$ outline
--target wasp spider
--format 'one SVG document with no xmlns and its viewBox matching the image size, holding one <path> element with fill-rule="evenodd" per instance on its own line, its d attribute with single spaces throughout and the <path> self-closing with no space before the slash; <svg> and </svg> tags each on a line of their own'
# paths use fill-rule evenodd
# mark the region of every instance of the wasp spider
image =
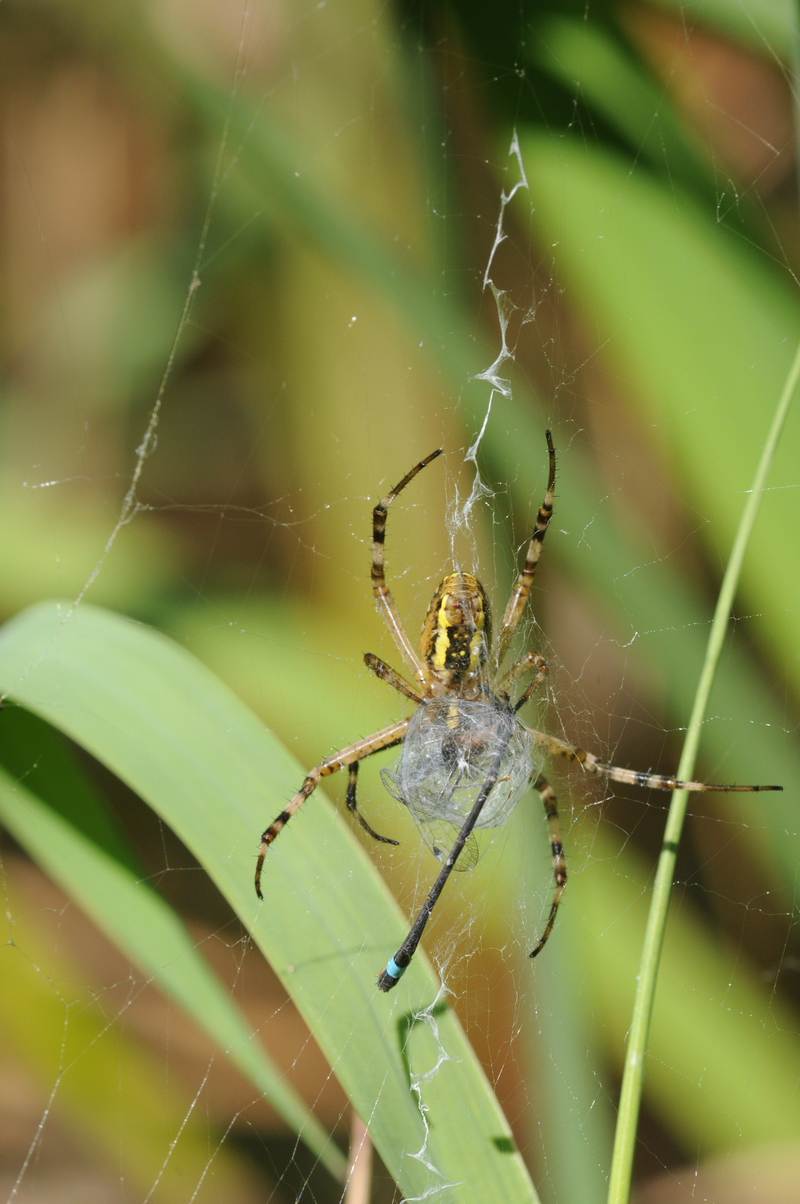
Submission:
<svg viewBox="0 0 800 1204">
<path fill-rule="evenodd" d="M 615 767 L 586 751 L 522 723 L 517 714 L 547 676 L 548 668 L 542 656 L 530 652 L 501 675 L 500 668 L 526 604 L 553 509 L 556 464 L 552 437 L 548 430 L 549 480 L 522 569 L 505 610 L 494 650 L 489 602 L 482 584 L 471 573 L 453 572 L 442 581 L 432 598 L 423 624 L 419 655 L 409 639 L 384 575 L 384 542 L 388 506 L 422 469 L 442 453 L 439 448 L 415 466 L 373 509 L 372 590 L 394 641 L 413 678 L 412 686 L 380 658 L 368 653 L 364 658 L 367 667 L 417 706 L 413 714 L 331 755 L 309 772 L 300 789 L 262 835 L 254 886 L 261 899 L 260 878 L 268 847 L 325 776 L 348 767 L 347 806 L 375 841 L 398 844 L 374 831 L 357 809 L 356 791 L 359 762 L 375 753 L 402 744 L 401 756 L 395 771 L 383 770 L 383 780 L 392 794 L 410 809 L 430 847 L 444 864 L 408 936 L 377 979 L 380 990 L 389 992 L 409 965 L 428 919 L 451 871 L 474 859 L 473 829 L 497 827 L 507 819 L 530 783 L 538 793 L 547 818 L 555 884 L 549 915 L 541 936 L 529 957 L 536 957 L 550 936 L 567 877 L 555 795 L 536 762 L 548 753 L 578 764 L 587 772 L 617 782 L 664 790 L 717 791 L 756 791 L 782 789 L 769 786 L 709 785 Z M 440 846 L 443 833 L 457 831 L 456 840 L 445 858 Z M 528 687 L 512 702 L 512 687 L 527 674 L 533 675 Z"/>
</svg>

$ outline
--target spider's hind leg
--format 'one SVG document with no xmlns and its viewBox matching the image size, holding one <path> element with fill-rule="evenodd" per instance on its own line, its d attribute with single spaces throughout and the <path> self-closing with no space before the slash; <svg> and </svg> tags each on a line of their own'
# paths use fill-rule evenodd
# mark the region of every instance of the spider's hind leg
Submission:
<svg viewBox="0 0 800 1204">
<path fill-rule="evenodd" d="M 399 846 L 399 841 L 381 835 L 374 831 L 359 811 L 356 804 L 356 793 L 359 762 L 354 762 L 350 765 L 348 785 L 346 795 L 346 802 L 349 810 L 355 815 L 363 829 L 377 841 L 395 846 Z"/>
<path fill-rule="evenodd" d="M 522 695 L 512 706 L 515 713 L 527 702 L 538 687 L 548 676 L 549 670 L 544 657 L 539 654 L 530 652 L 510 668 L 506 674 L 499 681 L 495 690 L 496 694 L 510 705 L 510 690 L 512 685 L 527 673 L 536 670 L 536 675 Z"/>
<path fill-rule="evenodd" d="M 671 776 L 638 771 L 611 765 L 602 761 L 595 755 L 558 738 L 523 725 L 538 747 L 545 749 L 549 753 L 580 765 L 588 772 L 612 781 L 651 789 L 670 790 L 686 790 L 692 792 L 750 792 L 783 791 L 783 786 L 764 785 L 714 784 L 680 780 Z"/>
<path fill-rule="evenodd" d="M 352 769 L 359 761 L 375 753 L 402 743 L 410 720 L 403 719 L 343 749 L 324 760 L 307 774 L 300 789 L 262 835 L 255 871 L 255 890 L 259 899 L 263 898 L 260 885 L 262 870 L 268 849 L 292 817 L 301 807 L 322 779 L 345 767 L 351 767 L 352 801 L 355 810 L 355 776 Z M 369 832 L 379 840 L 387 839 L 378 836 L 361 820 Z M 348 792 L 348 807 L 350 804 L 350 786 Z"/>
<path fill-rule="evenodd" d="M 538 943 L 529 955 L 532 959 L 539 954 L 550 936 L 567 879 L 567 871 L 564 855 L 555 793 L 542 775 L 537 775 L 534 785 L 544 806 L 547 820 L 555 883 L 555 889 L 548 919 L 543 933 Z"/>
</svg>

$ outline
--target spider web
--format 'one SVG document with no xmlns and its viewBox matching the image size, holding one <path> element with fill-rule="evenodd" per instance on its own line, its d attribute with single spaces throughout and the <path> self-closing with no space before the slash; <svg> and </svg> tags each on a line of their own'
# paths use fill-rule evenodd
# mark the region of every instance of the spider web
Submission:
<svg viewBox="0 0 800 1204">
<path fill-rule="evenodd" d="M 440 444 L 447 453 L 416 480 L 388 514 L 387 574 L 412 641 L 436 585 L 453 564 L 479 574 L 500 617 L 547 482 L 546 426 L 559 455 L 555 514 L 514 651 L 540 650 L 551 672 L 526 721 L 622 765 L 665 773 L 675 768 L 718 581 L 796 335 L 797 209 L 789 31 L 759 10 L 626 6 L 612 23 L 605 10 L 479 17 L 323 5 L 226 5 L 175 0 L 132 32 L 101 6 L 46 11 L 36 28 L 21 4 L 3 9 L 7 132 L 4 180 L 7 320 L 0 590 L 5 618 L 41 598 L 64 597 L 64 624 L 85 601 L 109 607 L 168 632 L 227 680 L 305 766 L 406 714 L 400 698 L 362 668 L 368 650 L 403 668 L 370 600 L 370 507 L 414 462 Z M 794 917 L 797 606 L 795 424 L 763 507 L 704 740 L 703 778 L 785 784 L 782 800 L 694 796 L 670 924 L 636 1162 L 639 1201 L 793 1199 L 797 1180 L 798 957 Z M 221 1053 L 8 837 L 2 847 L 7 931 L 0 1197 L 15 1201 L 340 1200 L 344 1191 Z M 669 797 L 605 785 L 551 764 L 570 878 L 551 942 L 533 966 L 527 956 L 543 928 L 553 890 L 542 807 L 531 791 L 503 829 L 485 835 L 477 868 L 450 880 L 422 942 L 499 1098 L 542 1200 L 604 1200 L 620 1071 L 646 903 Z M 338 1146 L 364 1149 L 343 1091 L 275 975 L 183 844 L 104 768 L 75 753 L 160 892 L 184 917 L 193 942 Z M 367 848 L 409 918 L 416 914 L 439 868 L 378 778 L 392 752 L 362 766 L 359 804 L 372 825 L 402 844 Z M 450 1057 L 433 1006 L 424 1017 L 430 1060 L 411 1082 L 424 1116 L 426 1090 Z M 76 1046 L 97 1053 L 86 1100 L 69 1093 Z M 428 1171 L 428 1199 L 459 1199 L 423 1146 L 410 1152 Z M 372 1200 L 400 1198 L 375 1155 Z M 49 747 L 43 733 L 16 772 L 26 782 Z M 267 166 L 248 158 L 265 128 L 273 156 Z M 161 1127 L 141 1130 L 141 1101 L 149 1101 Z M 265 786 L 265 822 L 286 804 Z M 292 824 L 319 823 L 313 797 Z M 58 656 L 58 636 L 31 663 Z M 279 919 L 289 926 L 302 896 Z"/>
</svg>

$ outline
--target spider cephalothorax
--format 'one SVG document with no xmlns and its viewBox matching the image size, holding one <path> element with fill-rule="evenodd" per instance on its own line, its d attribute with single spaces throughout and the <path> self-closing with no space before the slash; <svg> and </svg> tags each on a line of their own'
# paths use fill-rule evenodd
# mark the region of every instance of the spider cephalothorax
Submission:
<svg viewBox="0 0 800 1204">
<path fill-rule="evenodd" d="M 520 573 L 503 616 L 493 662 L 497 673 L 490 673 L 491 616 L 486 591 L 474 575 L 456 571 L 445 577 L 431 600 L 422 629 L 419 656 L 410 642 L 384 575 L 384 542 L 388 506 L 421 470 L 442 453 L 439 448 L 414 467 L 373 509 L 372 590 L 397 648 L 413 676 L 413 686 L 373 653 L 364 655 L 366 666 L 416 705 L 416 712 L 328 757 L 308 773 L 299 791 L 263 834 L 254 879 L 259 899 L 262 868 L 268 847 L 324 777 L 346 766 L 349 771 L 346 803 L 366 831 L 379 842 L 398 843 L 373 831 L 355 804 L 359 761 L 377 752 L 402 745 L 396 768 L 382 771 L 384 782 L 392 795 L 409 808 L 432 851 L 444 864 L 411 930 L 378 979 L 379 989 L 389 991 L 408 967 L 439 894 L 457 862 L 469 861 L 473 828 L 500 826 L 507 819 L 530 783 L 545 807 L 556 888 L 542 936 L 529 956 L 536 957 L 550 935 L 567 876 L 554 792 L 539 770 L 544 752 L 578 763 L 586 771 L 614 781 L 660 789 L 735 791 L 777 790 L 781 787 L 708 785 L 610 766 L 594 755 L 522 723 L 517 714 L 548 674 L 542 656 L 529 652 L 503 674 L 500 669 L 528 598 L 553 508 L 555 477 L 555 451 L 549 430 L 546 434 L 549 460 L 548 485 Z M 515 702 L 511 701 L 513 686 L 528 673 L 533 679 Z M 458 833 L 446 858 L 443 851 L 442 833 Z"/>
</svg>

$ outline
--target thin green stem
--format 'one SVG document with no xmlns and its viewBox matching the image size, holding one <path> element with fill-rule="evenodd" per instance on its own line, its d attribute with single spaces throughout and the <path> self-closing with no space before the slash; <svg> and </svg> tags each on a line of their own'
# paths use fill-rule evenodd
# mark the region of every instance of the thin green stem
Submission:
<svg viewBox="0 0 800 1204">
<path fill-rule="evenodd" d="M 672 797 L 657 869 L 640 964 L 632 1020 L 625 1060 L 608 1195 L 608 1204 L 628 1204 L 636 1136 L 643 1085 L 645 1059 L 656 984 L 678 847 L 689 797 L 687 791 L 674 791 Z M 682 780 L 691 779 L 694 773 L 702 726 L 725 637 L 743 560 L 784 423 L 800 377 L 800 350 L 798 346 L 773 419 L 741 518 L 721 587 L 710 631 L 709 639 L 677 775 Z"/>
</svg>

